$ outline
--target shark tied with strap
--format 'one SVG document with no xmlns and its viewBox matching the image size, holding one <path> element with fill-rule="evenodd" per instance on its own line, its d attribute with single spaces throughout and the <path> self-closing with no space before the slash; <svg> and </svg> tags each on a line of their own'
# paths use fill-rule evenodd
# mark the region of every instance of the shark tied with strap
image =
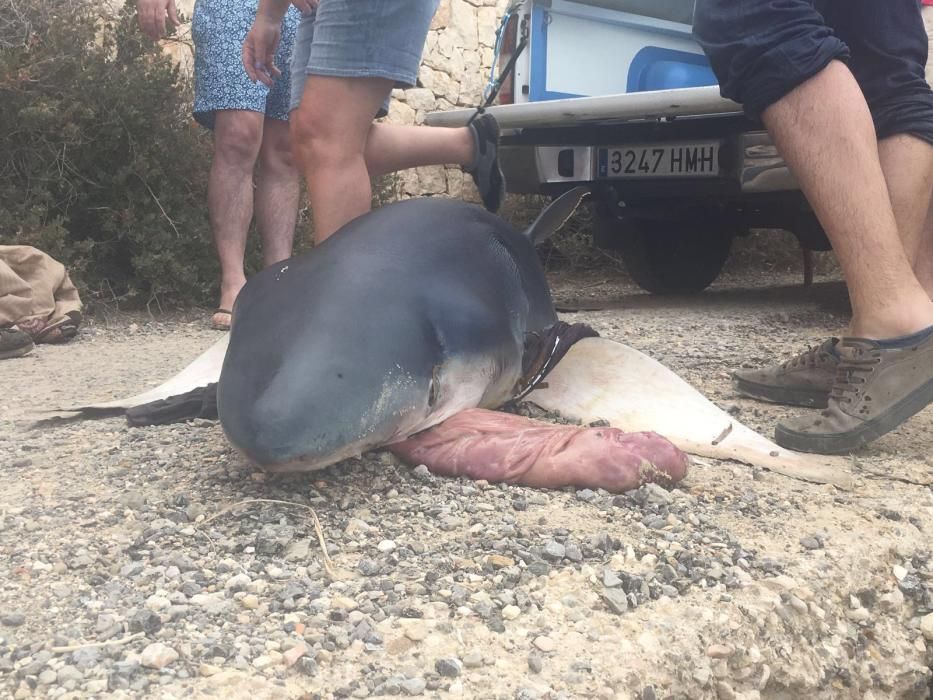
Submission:
<svg viewBox="0 0 933 700">
<path fill-rule="evenodd" d="M 212 410 L 208 386 L 218 382 L 216 409 L 227 440 L 269 474 L 317 470 L 375 449 L 391 449 L 408 461 L 423 462 L 438 473 L 546 487 L 573 485 L 624 490 L 653 479 L 672 484 L 686 475 L 689 454 L 743 462 L 797 478 L 851 487 L 845 463 L 784 450 L 736 421 L 668 369 L 634 349 L 559 320 L 535 246 L 564 224 L 588 191 L 577 187 L 553 201 L 523 234 L 477 206 L 437 197 L 390 204 L 354 220 L 318 247 L 254 275 L 238 298 L 232 331 L 164 385 L 134 397 L 74 407 L 74 411 L 91 414 L 165 402 L 134 411 L 131 420 L 175 420 L 185 414 L 207 416 Z M 518 397 L 591 427 L 552 426 L 493 411 Z"/>
</svg>

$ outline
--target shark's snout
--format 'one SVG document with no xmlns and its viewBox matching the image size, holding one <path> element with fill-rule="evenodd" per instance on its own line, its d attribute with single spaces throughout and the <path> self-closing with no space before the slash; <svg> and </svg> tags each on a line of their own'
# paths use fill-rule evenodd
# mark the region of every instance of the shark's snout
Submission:
<svg viewBox="0 0 933 700">
<path fill-rule="evenodd" d="M 251 393 L 234 381 L 221 385 L 218 395 L 221 418 L 228 440 L 262 467 L 273 468 L 291 465 L 298 470 L 322 468 L 392 441 L 414 417 L 422 418 L 430 412 L 431 392 L 431 367 L 403 368 L 400 362 L 381 368 L 373 361 L 366 371 L 345 372 L 333 367 L 313 369 L 305 366 L 292 373 L 295 363 L 290 363 L 266 385 Z"/>
</svg>

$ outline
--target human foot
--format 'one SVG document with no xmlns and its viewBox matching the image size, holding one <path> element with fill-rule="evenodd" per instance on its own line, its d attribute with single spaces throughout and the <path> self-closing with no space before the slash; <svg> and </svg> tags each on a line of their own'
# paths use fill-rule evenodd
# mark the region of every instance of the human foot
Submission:
<svg viewBox="0 0 933 700">
<path fill-rule="evenodd" d="M 16 325 L 19 330 L 29 335 L 34 343 L 59 344 L 67 342 L 76 336 L 82 319 L 82 314 L 77 311 L 72 311 L 61 317 L 51 321 L 44 318 L 27 319 L 18 321 Z"/>
<path fill-rule="evenodd" d="M 897 297 L 897 302 L 885 307 L 874 313 L 860 314 L 853 315 L 846 333 L 847 337 L 877 340 L 905 337 L 922 331 L 933 326 L 933 302 L 922 287 L 917 283 L 918 293 L 903 297 Z"/>
<path fill-rule="evenodd" d="M 217 330 L 226 331 L 230 330 L 232 318 L 232 314 L 230 310 L 221 308 L 217 308 L 212 316 L 211 321 L 211 326 L 213 330 Z"/>
<path fill-rule="evenodd" d="M 474 136 L 475 150 L 473 165 L 464 171 L 472 175 L 485 207 L 490 212 L 497 212 L 506 196 L 505 180 L 498 161 L 499 131 L 498 124 L 492 114 L 484 113 L 474 120 L 469 126 Z"/>
<path fill-rule="evenodd" d="M 222 281 L 220 300 L 217 308 L 214 312 L 211 319 L 211 325 L 212 329 L 226 331 L 230 329 L 232 318 L 232 310 L 237 297 L 240 291 L 245 284 L 245 279 L 229 283 Z"/>
</svg>

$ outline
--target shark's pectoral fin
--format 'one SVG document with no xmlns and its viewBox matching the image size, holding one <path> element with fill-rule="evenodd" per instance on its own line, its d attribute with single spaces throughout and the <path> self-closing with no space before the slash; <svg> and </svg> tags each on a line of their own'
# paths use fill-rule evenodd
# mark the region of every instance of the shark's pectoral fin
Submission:
<svg viewBox="0 0 933 700">
<path fill-rule="evenodd" d="M 145 392 L 125 398 L 68 407 L 52 413 L 65 414 L 69 413 L 88 416 L 117 414 L 134 407 L 184 396 L 197 389 L 202 389 L 218 382 L 230 335 L 225 333 L 223 337 L 212 345 L 184 369 L 159 386 Z"/>
<path fill-rule="evenodd" d="M 656 431 L 687 453 L 719 459 L 729 459 L 764 468 L 787 476 L 819 483 L 827 483 L 849 490 L 854 486 L 844 459 L 798 453 L 786 450 L 742 424 L 716 406 L 676 374 L 648 356 L 620 343 L 602 338 L 586 338 L 576 343 L 547 377 L 547 386 L 531 393 L 527 399 L 546 409 L 588 422 L 601 419 L 625 431 Z"/>
<path fill-rule="evenodd" d="M 135 427 L 154 425 L 162 425 L 187 421 L 195 418 L 218 420 L 217 397 L 217 383 L 212 383 L 202 387 L 198 387 L 182 394 L 137 405 L 125 409 L 128 424 Z"/>
</svg>

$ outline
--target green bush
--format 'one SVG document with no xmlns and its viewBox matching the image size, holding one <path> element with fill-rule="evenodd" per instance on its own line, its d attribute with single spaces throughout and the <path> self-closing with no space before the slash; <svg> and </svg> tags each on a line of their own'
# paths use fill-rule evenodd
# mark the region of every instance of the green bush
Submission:
<svg viewBox="0 0 933 700">
<path fill-rule="evenodd" d="M 216 288 L 218 268 L 210 238 L 206 207 L 206 188 L 210 157 L 209 136 L 191 120 L 189 82 L 169 58 L 137 31 L 134 5 L 128 4 L 115 15 L 103 14 L 102 6 L 85 0 L 0 0 L 0 241 L 36 245 L 67 265 L 86 297 L 171 305 L 206 301 Z"/>
</svg>

